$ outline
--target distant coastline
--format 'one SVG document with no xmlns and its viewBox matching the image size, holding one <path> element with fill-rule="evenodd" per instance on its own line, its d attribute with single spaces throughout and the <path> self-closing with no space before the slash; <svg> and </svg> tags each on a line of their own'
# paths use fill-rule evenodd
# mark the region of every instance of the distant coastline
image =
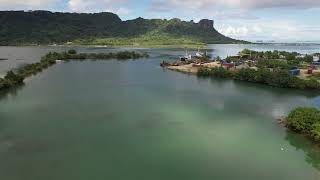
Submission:
<svg viewBox="0 0 320 180">
<path fill-rule="evenodd" d="M 254 44 L 249 42 L 247 43 L 218 43 L 220 42 L 214 43 L 209 43 L 209 44 L 198 42 L 193 42 L 195 43 L 183 44 L 178 44 L 180 43 L 172 44 L 138 44 L 140 43 L 134 44 L 121 44 L 123 45 L 117 44 L 109 44 L 105 45 L 101 44 L 84 44 L 80 43 L 64 44 L 32 44 L 24 43 L 22 44 L 0 45 L 0 47 L 29 47 L 27 46 L 34 47 L 66 47 L 70 48 L 79 47 L 91 47 L 110 48 L 179 48 L 198 49 L 198 48 L 202 49 L 209 45 L 214 44 Z"/>
<path fill-rule="evenodd" d="M 320 45 L 320 41 L 310 41 L 294 42 L 279 42 L 273 41 L 275 42 L 251 42 L 251 44 L 266 45 L 270 44 L 285 45 Z"/>
<path fill-rule="evenodd" d="M 47 45 L 51 44 L 94 45 L 104 45 L 117 47 L 126 46 L 146 47 L 169 46 L 196 46 L 215 43 L 226 44 L 248 43 L 250 42 L 234 39 L 226 36 L 218 32 L 214 26 L 214 20 L 207 19 L 203 19 L 198 22 L 190 21 L 185 21 L 175 18 L 169 20 L 165 19 L 145 19 L 140 17 L 132 20 L 123 21 L 118 15 L 106 12 L 100 13 L 68 13 L 44 11 L 0 11 L 0 41 L 0 45 L 4 46 L 13 45 L 17 46 L 22 45 Z"/>
</svg>

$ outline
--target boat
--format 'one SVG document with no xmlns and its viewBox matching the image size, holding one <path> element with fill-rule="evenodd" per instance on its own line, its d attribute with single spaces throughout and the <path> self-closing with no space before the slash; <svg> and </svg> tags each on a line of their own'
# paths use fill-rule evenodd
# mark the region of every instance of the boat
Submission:
<svg viewBox="0 0 320 180">
<path fill-rule="evenodd" d="M 204 55 L 204 53 L 200 52 L 200 50 L 199 48 L 197 54 L 196 52 L 196 57 L 199 58 L 203 57 Z"/>
<path fill-rule="evenodd" d="M 186 56 L 180 57 L 181 62 L 182 61 L 192 60 L 192 57 L 190 53 L 189 55 L 187 49 L 185 55 Z"/>
</svg>

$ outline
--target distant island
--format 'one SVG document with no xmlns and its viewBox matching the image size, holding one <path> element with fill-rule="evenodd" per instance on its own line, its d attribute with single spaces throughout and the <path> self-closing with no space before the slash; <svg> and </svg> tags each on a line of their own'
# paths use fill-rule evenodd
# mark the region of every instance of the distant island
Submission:
<svg viewBox="0 0 320 180">
<path fill-rule="evenodd" d="M 164 19 L 147 19 L 139 18 L 131 20 L 123 21 L 115 14 L 107 12 L 97 13 L 67 13 L 44 11 L 0 11 L 0 45 L 4 46 L 11 45 L 89 45 L 112 46 L 149 47 L 173 46 L 194 47 L 202 46 L 206 44 L 221 43 L 249 43 L 245 41 L 232 39 L 221 34 L 214 28 L 214 20 L 204 19 L 196 23 L 192 21 L 187 22 L 179 19 L 174 19 L 168 20 Z"/>
</svg>

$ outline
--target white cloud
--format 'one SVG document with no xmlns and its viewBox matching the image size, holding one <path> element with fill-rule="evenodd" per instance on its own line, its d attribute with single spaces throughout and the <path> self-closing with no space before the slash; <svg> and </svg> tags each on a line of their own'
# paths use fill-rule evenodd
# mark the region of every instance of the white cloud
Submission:
<svg viewBox="0 0 320 180">
<path fill-rule="evenodd" d="M 268 8 L 287 7 L 306 8 L 319 7 L 320 5 L 320 1 L 316 0 L 240 0 L 222 0 L 226 3 L 223 4 L 233 7 L 248 8 L 250 9 L 253 8 Z M 208 0 L 206 1 L 212 2 L 216 1 L 214 0 Z"/>
<path fill-rule="evenodd" d="M 320 0 L 151 0 L 151 3 L 149 7 L 150 12 L 168 12 L 177 14 L 186 17 L 190 16 L 190 14 L 199 16 L 202 18 L 206 18 L 211 17 L 215 19 L 238 19 L 253 20 L 258 18 L 252 14 L 253 10 L 257 9 L 278 8 L 282 7 L 293 8 L 320 8 Z"/>
<path fill-rule="evenodd" d="M 68 3 L 69 9 L 72 11 L 85 11 L 90 9 L 88 9 L 91 5 L 92 7 L 92 2 L 83 0 L 70 0 Z"/>
<path fill-rule="evenodd" d="M 125 2 L 130 1 L 128 0 L 0 0 L 0 9 L 11 10 L 20 9 L 24 10 L 43 9 L 52 9 L 52 7 L 58 6 L 62 4 L 62 5 L 67 3 L 67 6 L 69 8 L 64 10 L 69 10 L 75 12 L 97 12 L 102 11 L 106 9 L 112 9 L 124 14 L 128 12 L 125 8 L 121 7 L 117 7 L 120 5 Z"/>
<path fill-rule="evenodd" d="M 249 32 L 249 30 L 247 26 L 234 27 L 230 25 L 224 25 L 218 29 L 219 32 L 227 36 L 235 38 L 239 38 L 239 39 L 243 38 L 247 36 Z"/>
<path fill-rule="evenodd" d="M 254 27 L 252 28 L 254 32 L 259 33 L 263 32 L 262 28 L 260 26 L 254 25 L 256 26 L 252 26 Z"/>
<path fill-rule="evenodd" d="M 195 19 L 211 18 L 216 20 L 218 19 L 222 20 L 231 19 L 244 19 L 248 20 L 259 19 L 248 11 L 244 9 L 224 8 L 220 7 L 221 3 L 225 3 L 224 0 L 218 0 L 214 1 L 206 0 L 196 0 L 198 1 L 190 0 L 153 0 L 149 8 L 149 12 L 161 12 L 165 13 L 169 12 L 174 13 L 181 17 L 181 18 L 185 19 L 185 17 L 191 17 Z"/>
<path fill-rule="evenodd" d="M 21 9 L 35 9 L 44 8 L 48 7 L 53 4 L 56 3 L 60 2 L 62 0 L 0 0 L 0 9 L 8 10 Z"/>
<path fill-rule="evenodd" d="M 284 41 L 289 39 L 294 40 L 309 40 L 320 39 L 320 27 L 313 23 L 311 28 L 310 23 L 305 23 L 298 20 L 294 21 L 293 17 L 285 17 L 284 19 L 270 18 L 259 15 L 258 10 L 261 12 L 275 12 L 275 10 L 263 10 L 260 9 L 279 8 L 294 9 L 296 13 L 301 11 L 311 13 L 311 11 L 319 12 L 320 4 L 320 0 L 153 0 L 150 6 L 149 11 L 153 12 L 172 13 L 184 19 L 187 17 L 198 19 L 208 18 L 216 20 L 215 26 L 220 33 L 234 38 L 248 40 L 252 41 L 257 40 L 271 40 Z M 224 25 L 218 24 L 220 23 L 225 23 Z"/>
<path fill-rule="evenodd" d="M 71 11 L 76 12 L 98 12 L 108 10 L 115 10 L 121 13 L 128 13 L 129 11 L 124 8 L 115 8 L 115 6 L 117 6 L 127 1 L 128 0 L 90 0 L 92 1 L 86 0 L 69 0 L 68 2 L 68 6 Z"/>
<path fill-rule="evenodd" d="M 283 20 L 277 20 L 270 22 L 258 21 L 250 23 L 235 24 L 231 25 L 231 24 L 227 25 L 223 24 L 216 29 L 223 34 L 234 38 L 247 40 L 251 41 L 262 40 L 273 40 L 281 42 L 290 40 L 293 41 L 317 40 L 320 39 L 320 26 L 312 26 L 303 25 L 299 23 L 293 21 Z"/>
<path fill-rule="evenodd" d="M 116 14 L 120 16 L 124 16 L 130 14 L 131 11 L 129 9 L 122 7 L 118 8 L 113 8 L 107 9 L 104 11 L 108 12 L 111 12 Z"/>
</svg>

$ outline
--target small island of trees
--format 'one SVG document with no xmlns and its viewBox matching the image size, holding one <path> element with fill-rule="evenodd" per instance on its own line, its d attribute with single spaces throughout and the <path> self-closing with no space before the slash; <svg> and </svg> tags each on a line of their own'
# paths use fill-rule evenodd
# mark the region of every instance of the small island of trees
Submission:
<svg viewBox="0 0 320 180">
<path fill-rule="evenodd" d="M 286 119 L 285 118 L 285 123 L 288 128 L 296 132 L 307 135 L 309 137 L 313 140 L 317 142 L 320 142 L 320 112 L 319 110 L 315 108 L 303 107 L 299 107 L 290 112 L 290 113 Z"/>
</svg>

